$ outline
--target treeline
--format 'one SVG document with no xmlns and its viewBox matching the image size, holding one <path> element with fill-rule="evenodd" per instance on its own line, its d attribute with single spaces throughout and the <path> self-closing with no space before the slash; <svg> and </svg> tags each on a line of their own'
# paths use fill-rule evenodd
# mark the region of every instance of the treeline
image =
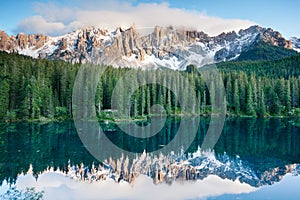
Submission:
<svg viewBox="0 0 300 200">
<path fill-rule="evenodd" d="M 298 54 L 297 52 L 293 50 L 271 45 L 264 42 L 258 42 L 260 43 L 253 44 L 251 48 L 247 51 L 243 51 L 237 59 L 237 61 L 252 61 L 257 60 L 255 61 L 272 60 L 276 60 L 287 57 L 294 56 Z"/>
<path fill-rule="evenodd" d="M 14 54 L 0 53 L 0 120 L 24 120 L 50 118 L 72 118 L 72 95 L 74 82 L 81 64 L 72 64 L 60 61 L 40 60 Z M 299 94 L 300 76 L 300 56 L 275 61 L 261 62 L 234 62 L 222 63 L 218 65 L 221 73 L 226 91 L 227 113 L 231 115 L 267 116 L 271 115 L 300 116 L 300 99 Z M 179 73 L 189 81 L 184 84 L 178 77 L 178 72 L 170 70 L 136 70 L 138 77 L 132 77 L 125 81 L 121 81 L 118 93 L 120 97 L 118 104 L 122 107 L 128 108 L 131 118 L 150 114 L 150 107 L 155 104 L 162 104 L 169 115 L 182 113 L 182 109 L 178 102 L 179 98 L 188 104 L 198 105 L 185 110 L 186 114 L 200 114 L 205 115 L 210 114 L 212 102 L 218 94 L 218 89 L 215 84 L 206 84 L 207 81 L 213 83 L 215 78 L 213 75 L 209 75 L 208 80 L 204 81 L 203 77 L 192 67 L 188 67 L 187 71 Z M 100 78 L 95 97 L 95 106 L 100 118 L 106 109 L 111 109 L 111 103 L 112 93 L 117 83 L 125 73 L 133 69 L 108 67 Z M 160 84 L 149 84 L 140 88 L 134 92 L 129 102 L 121 98 L 128 83 L 140 85 L 149 80 L 149 76 L 152 81 L 157 80 L 174 86 L 180 95 L 176 96 L 173 92 Z M 193 103 L 192 94 L 199 98 L 199 104 Z"/>
<path fill-rule="evenodd" d="M 248 74 L 249 75 L 254 72 L 256 76 L 266 77 L 271 78 L 282 78 L 287 79 L 290 77 L 296 77 L 300 76 L 300 56 L 292 56 L 294 57 L 289 57 L 277 60 L 265 61 L 241 61 L 239 62 L 235 61 L 218 63 L 217 65 L 220 70 L 225 72 L 238 71 L 242 71 Z"/>
<path fill-rule="evenodd" d="M 21 119 L 19 120 L 39 119 L 44 117 L 49 118 L 53 118 L 61 116 L 71 116 L 71 110 L 69 109 L 72 95 L 72 87 L 77 72 L 79 68 L 79 64 L 72 65 L 68 63 L 60 61 L 53 61 L 33 59 L 32 58 L 15 54 L 8 54 L 4 52 L 0 52 L 0 115 L 0 120 L 14 120 Z"/>
</svg>

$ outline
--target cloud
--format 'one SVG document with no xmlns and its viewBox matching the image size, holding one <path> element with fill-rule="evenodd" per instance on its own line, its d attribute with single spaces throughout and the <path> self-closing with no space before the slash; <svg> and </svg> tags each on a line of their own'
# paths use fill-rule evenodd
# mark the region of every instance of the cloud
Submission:
<svg viewBox="0 0 300 200">
<path fill-rule="evenodd" d="M 67 6 L 68 5 L 63 6 L 51 3 L 36 3 L 34 9 L 36 16 L 30 17 L 22 20 L 15 31 L 17 32 L 36 33 L 42 33 L 50 35 L 60 35 L 81 27 L 88 26 L 94 26 L 102 28 L 106 28 L 113 30 L 117 27 L 129 27 L 134 24 L 138 28 L 143 29 L 146 27 L 151 27 L 151 29 L 157 25 L 162 26 L 170 26 L 168 25 L 178 26 L 196 29 L 207 33 L 212 36 L 225 32 L 246 28 L 256 23 L 247 20 L 233 19 L 225 19 L 218 17 L 208 15 L 204 12 L 195 11 L 170 7 L 168 3 L 142 3 L 134 5 L 128 1 L 123 2 L 115 1 L 109 1 L 109 4 L 102 1 L 88 0 L 83 2 L 82 0 L 75 0 L 73 5 Z"/>
<path fill-rule="evenodd" d="M 51 22 L 58 21 L 65 23 L 69 23 L 76 19 L 76 15 L 74 15 L 74 13 L 71 8 L 65 7 L 60 6 L 53 3 L 44 3 L 36 2 L 33 7 L 33 11 L 38 15 L 41 16 Z"/>
<path fill-rule="evenodd" d="M 233 181 L 226 179 L 222 179 L 214 175 L 208 176 L 205 180 L 189 181 L 182 181 L 184 182 L 177 181 L 173 182 L 171 186 L 164 183 L 155 186 L 152 179 L 141 174 L 136 180 L 133 186 L 125 182 L 116 183 L 111 179 L 104 181 L 90 183 L 74 181 L 60 172 L 45 172 L 36 180 L 33 176 L 28 174 L 19 176 L 16 183 L 16 188 L 22 190 L 28 187 L 34 187 L 38 191 L 44 190 L 45 194 L 45 199 L 57 199 L 58 196 L 61 199 L 147 199 L 205 199 L 210 196 L 217 196 L 225 194 L 235 194 L 248 193 L 258 190 L 250 186 L 237 180 Z M 2 187 L 7 188 L 5 182 Z"/>
<path fill-rule="evenodd" d="M 19 25 L 18 26 L 18 30 L 20 30 L 20 32 L 31 33 L 40 33 L 47 34 L 51 35 L 57 33 L 55 32 L 60 32 L 64 31 L 66 27 L 65 26 L 62 22 L 49 22 L 41 16 L 32 16 L 21 21 Z"/>
</svg>

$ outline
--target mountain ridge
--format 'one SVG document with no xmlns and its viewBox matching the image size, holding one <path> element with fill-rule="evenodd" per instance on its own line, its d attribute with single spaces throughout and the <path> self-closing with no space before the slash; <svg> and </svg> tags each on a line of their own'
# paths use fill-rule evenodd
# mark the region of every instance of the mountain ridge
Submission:
<svg viewBox="0 0 300 200">
<path fill-rule="evenodd" d="M 47 36 L 40 34 L 35 34 L 27 35 L 21 32 L 15 36 L 8 36 L 4 31 L 0 31 L 0 51 L 13 52 L 37 58 L 57 59 L 67 61 L 73 63 L 82 63 L 91 62 L 97 64 L 109 64 L 114 66 L 145 67 L 167 67 L 171 69 L 176 69 L 183 70 L 190 64 L 201 66 L 222 61 L 234 60 L 242 53 L 250 50 L 252 46 L 263 42 L 269 45 L 285 49 L 293 49 L 298 50 L 299 47 L 297 37 L 291 41 L 286 39 L 278 32 L 270 28 L 263 28 L 259 26 L 252 26 L 247 29 L 225 33 L 212 37 L 201 31 L 189 30 L 181 28 L 177 29 L 171 26 L 165 28 L 156 26 L 152 33 L 142 36 L 133 26 L 127 29 L 119 28 L 112 32 L 107 30 L 93 27 L 78 29 L 62 36 L 54 37 Z"/>
</svg>

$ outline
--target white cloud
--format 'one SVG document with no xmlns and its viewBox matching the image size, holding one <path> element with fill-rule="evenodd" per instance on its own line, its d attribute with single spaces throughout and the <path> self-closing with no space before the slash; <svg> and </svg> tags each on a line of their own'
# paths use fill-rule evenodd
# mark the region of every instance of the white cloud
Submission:
<svg viewBox="0 0 300 200">
<path fill-rule="evenodd" d="M 218 196 L 224 194 L 234 194 L 249 193 L 257 190 L 257 189 L 237 180 L 233 181 L 226 179 L 222 179 L 214 175 L 209 176 L 203 180 L 191 181 L 175 181 L 171 186 L 164 183 L 155 186 L 152 179 L 141 174 L 133 185 L 130 185 L 126 182 L 116 183 L 111 179 L 104 181 L 89 183 L 75 181 L 58 172 L 46 172 L 41 174 L 37 180 L 31 175 L 24 175 L 18 176 L 16 184 L 17 189 L 21 189 L 22 190 L 28 187 L 34 187 L 38 191 L 44 190 L 45 194 L 45 199 L 146 199 L 144 200 L 153 199 L 205 199 L 210 196 Z M 8 189 L 6 181 L 1 188 Z M 6 191 L 3 189 L 2 193 Z"/>
<path fill-rule="evenodd" d="M 60 32 L 62 31 L 66 28 L 64 24 L 61 22 L 50 22 L 45 19 L 41 16 L 32 16 L 21 21 L 18 27 L 18 30 L 20 30 L 20 32 L 33 33 L 37 33 L 50 34 L 48 35 L 55 34 L 56 32 Z"/>
<path fill-rule="evenodd" d="M 111 3 L 106 3 L 103 1 L 98 1 L 90 0 L 82 2 L 81 0 L 76 0 L 73 6 L 62 6 L 51 3 L 36 3 L 34 7 L 37 16 L 30 17 L 22 20 L 16 30 L 16 32 L 39 33 L 44 33 L 50 35 L 59 35 L 84 26 L 96 26 L 102 28 L 107 28 L 113 30 L 117 27 L 121 26 L 128 27 L 135 24 L 137 28 L 160 26 L 167 26 L 171 25 L 176 26 L 182 26 L 199 30 L 207 33 L 212 36 L 224 32 L 246 28 L 256 23 L 247 20 L 233 19 L 225 19 L 207 15 L 206 13 L 202 12 L 176 8 L 172 8 L 166 3 L 162 3 L 158 4 L 154 3 L 145 3 L 134 6 L 128 2 L 109 1 Z"/>
<path fill-rule="evenodd" d="M 53 3 L 47 3 L 49 4 L 44 3 L 36 2 L 33 7 L 34 12 L 38 15 L 42 16 L 49 21 L 53 22 L 58 21 L 60 21 L 64 23 L 70 22 L 76 19 L 76 15 L 74 15 L 74 13 L 71 8 L 66 7 L 62 7 L 57 5 Z"/>
</svg>

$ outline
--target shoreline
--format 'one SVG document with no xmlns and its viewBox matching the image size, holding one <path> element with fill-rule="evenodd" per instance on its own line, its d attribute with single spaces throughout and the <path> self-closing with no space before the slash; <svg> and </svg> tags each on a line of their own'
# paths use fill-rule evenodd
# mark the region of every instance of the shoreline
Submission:
<svg viewBox="0 0 300 200">
<path fill-rule="evenodd" d="M 153 117 L 162 117 L 173 118 L 194 117 L 201 117 L 208 118 L 212 116 L 213 115 L 205 114 L 198 115 L 190 114 L 181 114 L 177 115 L 171 114 L 173 115 L 154 115 L 148 116 L 150 115 L 133 118 L 121 118 L 117 119 L 109 118 L 111 119 L 105 118 L 97 118 L 98 123 L 99 122 L 108 123 L 106 122 L 113 123 L 136 122 L 147 122 Z M 48 123 L 55 122 L 74 121 L 74 118 L 67 117 L 65 118 L 50 118 L 30 119 L 26 119 L 6 120 L 1 120 L 0 123 Z M 300 119 L 300 116 L 293 116 L 279 115 L 277 116 L 267 115 L 263 117 L 244 115 L 226 114 L 225 118 L 227 119 L 244 118 L 253 119 Z M 93 121 L 93 119 L 86 119 L 89 121 Z"/>
</svg>

